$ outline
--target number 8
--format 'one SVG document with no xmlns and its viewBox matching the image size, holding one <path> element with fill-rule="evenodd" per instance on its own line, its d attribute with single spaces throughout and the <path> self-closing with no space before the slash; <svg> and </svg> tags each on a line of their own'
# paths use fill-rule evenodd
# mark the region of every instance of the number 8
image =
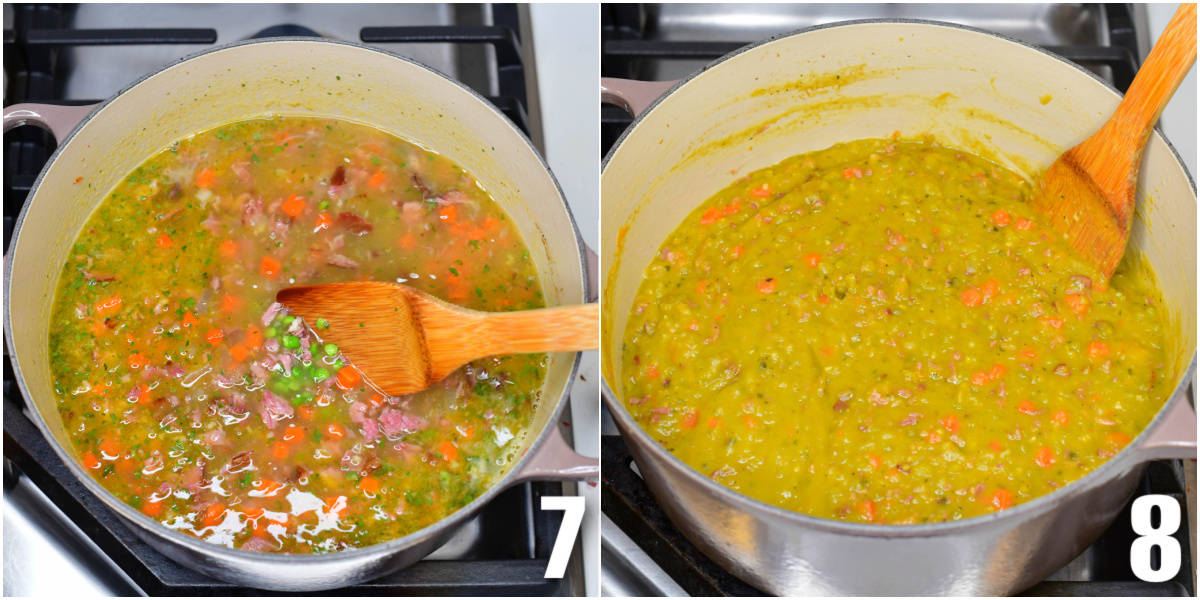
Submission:
<svg viewBox="0 0 1200 600">
<path fill-rule="evenodd" d="M 1172 535 L 1179 529 L 1181 518 L 1178 500 L 1170 496 L 1154 494 L 1136 498 L 1131 508 L 1131 525 L 1135 533 L 1141 536 L 1134 540 L 1130 549 L 1130 565 L 1133 572 L 1139 579 L 1148 582 L 1164 582 L 1170 580 L 1179 572 L 1181 565 L 1181 548 L 1179 542 Z M 1157 570 L 1151 567 L 1151 549 L 1156 546 L 1160 549 L 1160 564 Z M 1159 510 L 1160 522 L 1157 528 L 1151 526 L 1151 512 L 1156 506 Z"/>
</svg>

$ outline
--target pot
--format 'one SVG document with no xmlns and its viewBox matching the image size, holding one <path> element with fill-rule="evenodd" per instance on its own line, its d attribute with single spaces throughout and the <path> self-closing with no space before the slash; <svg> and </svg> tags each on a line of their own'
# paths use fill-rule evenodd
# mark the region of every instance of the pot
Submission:
<svg viewBox="0 0 1200 600">
<path fill-rule="evenodd" d="M 226 548 L 168 529 L 117 499 L 82 469 L 57 412 L 48 362 L 48 325 L 57 279 L 77 233 L 114 184 L 148 157 L 183 136 L 235 120 L 266 114 L 291 114 L 333 117 L 366 124 L 440 151 L 474 174 L 506 211 L 526 241 L 542 281 L 547 305 L 583 303 L 587 292 L 583 246 L 559 186 L 527 138 L 483 98 L 462 85 L 422 65 L 386 52 L 355 44 L 309 38 L 278 38 L 228 45 L 191 56 L 146 77 L 99 105 L 88 107 L 17 105 L 5 108 L 4 128 L 31 123 L 51 130 L 61 144 L 37 180 L 18 219 L 5 266 L 5 329 L 17 378 L 30 415 L 75 477 L 158 551 L 205 574 L 241 585 L 289 591 L 318 590 L 354 584 L 410 565 L 441 545 L 466 521 L 504 489 L 524 481 L 595 478 L 599 460 L 578 455 L 564 442 L 556 425 L 577 366 L 578 353 L 551 354 L 541 398 L 519 460 L 492 488 L 463 508 L 429 527 L 383 544 L 324 555 L 273 555 Z"/>
<path fill-rule="evenodd" d="M 1043 50 L 980 30 L 936 22 L 887 20 L 841 23 L 778 36 L 728 55 L 674 85 L 608 80 L 602 84 L 605 100 L 643 111 L 606 158 L 602 179 L 602 227 L 607 234 L 600 252 L 604 304 L 602 349 L 605 401 L 652 492 L 677 527 L 714 561 L 757 588 L 780 595 L 994 595 L 1016 593 L 1042 580 L 1088 547 L 1124 508 L 1147 460 L 1196 457 L 1196 415 L 1185 394 L 1195 365 L 1195 190 L 1188 173 L 1160 132 L 1153 135 L 1144 154 L 1131 250 L 1144 253 L 1156 272 L 1170 312 L 1175 390 L 1151 424 L 1124 450 L 1085 477 L 1050 494 L 1000 512 L 955 522 L 902 526 L 860 524 L 816 518 L 760 502 L 719 485 L 669 453 L 638 426 L 622 404 L 620 349 L 627 317 L 644 270 L 676 223 L 735 178 L 798 154 L 861 138 L 929 133 L 941 143 L 982 154 L 1032 178 L 1062 152 L 1093 133 L 1117 106 L 1121 95 L 1090 73 Z"/>
</svg>

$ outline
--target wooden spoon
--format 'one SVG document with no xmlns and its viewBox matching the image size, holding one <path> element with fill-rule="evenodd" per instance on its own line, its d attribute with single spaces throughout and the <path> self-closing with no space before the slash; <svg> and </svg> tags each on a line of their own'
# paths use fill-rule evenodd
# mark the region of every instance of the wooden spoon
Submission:
<svg viewBox="0 0 1200 600">
<path fill-rule="evenodd" d="M 599 309 L 596 303 L 516 312 L 481 312 L 454 305 L 404 285 L 382 282 L 349 282 L 287 288 L 278 292 L 276 299 L 311 326 L 321 317 L 329 322 L 329 328 L 316 331 L 324 340 L 337 344 L 342 354 L 358 368 L 372 384 L 389 395 L 410 394 L 428 388 L 471 360 L 496 355 L 584 350 L 597 348 L 599 340 Z"/>
<path fill-rule="evenodd" d="M 1067 236 L 1069 244 L 1107 279 L 1111 277 L 1125 252 L 1133 219 L 1138 172 L 1144 147 L 1162 111 L 1196 59 L 1196 4 L 1182 4 L 1166 27 L 1111 118 L 1092 136 L 1059 157 L 1043 175 L 1033 201 L 1034 207 L 1048 217 L 1052 228 Z"/>
</svg>

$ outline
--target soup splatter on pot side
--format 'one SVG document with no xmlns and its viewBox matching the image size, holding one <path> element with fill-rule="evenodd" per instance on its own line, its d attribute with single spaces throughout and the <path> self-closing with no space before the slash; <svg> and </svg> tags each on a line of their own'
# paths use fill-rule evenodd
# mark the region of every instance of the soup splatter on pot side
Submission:
<svg viewBox="0 0 1200 600">
<path fill-rule="evenodd" d="M 272 301 L 278 288 L 351 280 L 400 281 L 460 305 L 492 311 L 543 307 L 537 272 L 515 227 L 470 174 L 442 156 L 366 126 L 322 118 L 276 117 L 236 122 L 183 139 L 138 167 L 115 187 L 86 224 L 62 271 L 50 328 L 50 355 L 60 414 L 84 467 L 113 494 L 166 526 L 223 545 L 265 552 L 327 552 L 384 542 L 436 522 L 486 491 L 515 459 L 539 398 L 546 365 L 545 355 L 518 355 L 477 360 L 427 391 L 404 397 L 383 397 L 368 387 L 333 345 L 319 340 L 328 323 L 302 323 Z"/>
<path fill-rule="evenodd" d="M 1088 473 L 1124 447 L 1147 425 L 1165 401 L 1173 375 L 1165 350 L 1166 311 L 1145 260 L 1131 256 L 1106 286 L 1025 203 L 1033 188 L 1018 175 L 978 157 L 923 141 L 861 140 L 791 158 L 743 177 L 702 204 L 669 236 L 649 266 L 634 301 L 622 348 L 624 403 L 645 430 L 685 462 L 720 483 L 762 501 L 820 517 L 872 523 L 905 524 L 956 520 L 1005 509 L 1053 491 Z"/>
</svg>

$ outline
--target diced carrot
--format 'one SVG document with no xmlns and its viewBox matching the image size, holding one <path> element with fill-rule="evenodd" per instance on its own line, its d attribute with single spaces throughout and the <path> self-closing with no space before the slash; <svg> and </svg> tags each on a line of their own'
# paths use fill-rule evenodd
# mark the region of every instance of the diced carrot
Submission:
<svg viewBox="0 0 1200 600">
<path fill-rule="evenodd" d="M 300 216 L 305 211 L 307 204 L 303 196 L 297 194 L 293 194 L 283 201 L 281 208 L 284 213 L 290 217 L 295 218 Z"/>
<path fill-rule="evenodd" d="M 1094 341 L 1089 344 L 1087 351 L 1089 358 L 1095 360 L 1099 360 L 1107 357 L 1110 352 L 1110 348 L 1107 343 L 1100 341 Z"/>
<path fill-rule="evenodd" d="M 989 499 L 988 503 L 998 510 L 1005 510 L 1013 506 L 1015 498 L 1013 494 L 1007 490 L 999 488 L 994 490 Z"/>
<path fill-rule="evenodd" d="M 406 234 L 400 238 L 399 246 L 403 249 L 410 250 L 415 247 L 415 237 L 411 234 Z"/>
<path fill-rule="evenodd" d="M 651 364 L 646 367 L 645 372 L 645 377 L 651 379 L 656 379 L 659 377 L 660 373 L 656 365 Z"/>
<path fill-rule="evenodd" d="M 1054 451 L 1049 446 L 1040 446 L 1035 453 L 1035 461 L 1041 468 L 1048 468 L 1056 463 L 1056 459 Z"/>
<path fill-rule="evenodd" d="M 869 454 L 868 457 L 868 462 L 873 470 L 878 470 L 882 465 L 883 461 L 881 457 L 875 454 Z"/>
<path fill-rule="evenodd" d="M 214 526 L 222 522 L 226 507 L 220 503 L 215 503 L 208 506 L 205 510 L 202 523 L 206 527 Z"/>
<path fill-rule="evenodd" d="M 380 480 L 373 476 L 368 476 L 362 478 L 359 482 L 359 488 L 364 492 L 371 495 L 377 495 L 380 489 Z"/>
<path fill-rule="evenodd" d="M 153 517 L 157 517 L 162 511 L 162 501 L 156 501 L 154 502 L 146 502 L 142 504 L 141 511 L 148 516 Z"/>
<path fill-rule="evenodd" d="M 226 258 L 234 258 L 236 255 L 238 247 L 235 241 L 227 240 L 220 244 L 219 249 L 222 256 Z"/>
<path fill-rule="evenodd" d="M 211 189 L 215 183 L 216 177 L 216 173 L 213 169 L 205 167 L 196 172 L 194 178 L 194 182 L 196 186 L 205 189 Z"/>
<path fill-rule="evenodd" d="M 698 412 L 695 410 L 689 410 L 680 421 L 681 426 L 688 429 L 692 429 L 698 424 L 699 416 Z"/>
<path fill-rule="evenodd" d="M 978 288 L 970 287 L 962 291 L 959 298 L 963 304 L 969 307 L 975 307 L 981 305 L 983 302 L 983 294 Z"/>
<path fill-rule="evenodd" d="M 1123 433 L 1117 432 L 1113 432 L 1106 435 L 1106 440 L 1108 443 L 1123 447 L 1130 442 L 1130 437 Z"/>
<path fill-rule="evenodd" d="M 139 353 L 136 352 L 128 357 L 127 362 L 130 368 L 138 369 L 144 366 L 148 361 L 147 357 Z"/>
<path fill-rule="evenodd" d="M 697 282 L 695 290 L 697 295 L 704 295 L 710 282 L 706 279 Z"/>
<path fill-rule="evenodd" d="M 225 338 L 223 331 L 219 329 L 212 329 L 207 332 L 205 339 L 210 344 L 215 345 L 221 342 Z"/>
<path fill-rule="evenodd" d="M 1035 349 L 1031 348 L 1026 348 L 1020 351 L 1020 356 L 1030 361 L 1032 361 L 1036 359 L 1038 355 Z"/>
<path fill-rule="evenodd" d="M 868 521 L 875 521 L 876 517 L 876 504 L 872 501 L 863 501 L 858 504 L 857 509 L 858 513 L 863 520 Z"/>
<path fill-rule="evenodd" d="M 343 390 L 351 390 L 361 382 L 361 375 L 353 367 L 345 366 L 338 370 L 336 377 L 337 383 Z"/>
<path fill-rule="evenodd" d="M 285 430 L 282 436 L 282 440 L 293 443 L 298 442 L 303 440 L 304 433 L 304 429 L 301 427 L 293 424 L 288 426 Z"/>
<path fill-rule="evenodd" d="M 281 263 L 273 257 L 266 255 L 261 260 L 260 269 L 263 275 L 267 277 L 273 277 L 279 273 L 282 267 Z"/>
<path fill-rule="evenodd" d="M 256 519 L 261 518 L 264 514 L 264 508 L 255 506 L 257 507 L 248 507 L 244 509 L 243 513 L 246 519 Z"/>
<path fill-rule="evenodd" d="M 243 344 L 239 343 L 230 348 L 230 354 L 236 362 L 244 362 L 249 355 L 249 351 Z"/>
<path fill-rule="evenodd" d="M 199 321 L 191 311 L 187 311 L 182 320 L 182 327 L 192 327 L 198 325 Z"/>
<path fill-rule="evenodd" d="M 453 462 L 457 459 L 458 451 L 456 447 L 449 440 L 444 440 L 438 444 L 437 449 L 438 453 L 448 462 Z"/>
<path fill-rule="evenodd" d="M 1065 426 L 1069 423 L 1070 419 L 1070 414 L 1065 410 L 1056 410 L 1051 415 L 1051 420 L 1058 425 Z"/>
<path fill-rule="evenodd" d="M 826 295 L 822 293 L 818 297 L 818 301 L 822 304 L 829 304 L 830 300 L 827 295 Z"/>
<path fill-rule="evenodd" d="M 102 457 L 106 459 L 114 459 L 120 456 L 122 452 L 122 445 L 118 440 L 108 437 L 101 440 L 98 445 L 101 452 Z"/>
<path fill-rule="evenodd" d="M 736 245 L 733 249 L 733 254 L 735 259 L 741 257 L 744 252 L 744 246 L 740 245 Z"/>
<path fill-rule="evenodd" d="M 961 424 L 957 416 L 953 415 L 947 415 L 941 419 L 941 423 L 944 428 L 950 432 L 953 433 L 957 432 L 960 428 Z"/>
<path fill-rule="evenodd" d="M 972 374 L 970 380 L 973 385 L 977 386 L 981 386 L 986 384 L 989 380 L 989 374 L 985 371 L 979 371 Z"/>
<path fill-rule="evenodd" d="M 757 287 L 758 291 L 765 294 L 772 293 L 776 290 L 777 285 L 775 279 L 771 278 L 767 278 L 758 282 Z"/>
<path fill-rule="evenodd" d="M 822 259 L 821 254 L 817 253 L 809 253 L 803 256 L 804 262 L 810 267 L 814 268 L 818 266 Z"/>
<path fill-rule="evenodd" d="M 1063 327 L 1064 323 L 1063 319 L 1056 317 L 1048 316 L 1044 316 L 1039 319 L 1039 321 L 1044 324 L 1055 329 L 1060 329 Z"/>
<path fill-rule="evenodd" d="M 707 422 L 708 429 L 714 429 L 718 427 L 722 424 L 723 420 L 719 417 L 713 417 L 709 418 Z"/>
<path fill-rule="evenodd" d="M 438 211 L 438 218 L 442 221 L 448 224 L 452 224 L 456 222 L 458 214 L 457 205 L 451 204 L 441 207 Z"/>
<path fill-rule="evenodd" d="M 257 349 L 263 344 L 263 335 L 261 329 L 256 325 L 252 325 L 247 328 L 246 333 L 245 345 L 250 349 Z"/>
<path fill-rule="evenodd" d="M 702 225 L 708 225 L 716 222 L 723 218 L 723 212 L 721 208 L 715 206 L 707 209 L 701 217 L 700 221 Z"/>
<path fill-rule="evenodd" d="M 849 167 L 844 169 L 842 174 L 845 179 L 858 178 L 863 178 L 863 171 L 858 167 Z"/>
<path fill-rule="evenodd" d="M 135 468 L 135 462 L 130 458 L 121 458 L 114 462 L 114 469 L 123 479 L 128 480 L 132 475 Z"/>
<path fill-rule="evenodd" d="M 224 294 L 221 300 L 221 307 L 224 312 L 233 312 L 240 306 L 241 302 L 238 298 L 230 294 Z"/>
<path fill-rule="evenodd" d="M 1035 415 L 1040 412 L 1033 403 L 1029 400 L 1023 400 L 1018 404 L 1017 408 L 1019 412 L 1030 415 Z"/>
<path fill-rule="evenodd" d="M 1018 217 L 1015 223 L 1015 228 L 1022 231 L 1026 231 L 1032 229 L 1033 225 L 1033 221 L 1029 219 Z"/>
<path fill-rule="evenodd" d="M 344 496 L 326 497 L 324 504 L 326 512 L 331 513 L 335 513 L 340 517 L 344 517 L 348 509 L 348 504 Z"/>
<path fill-rule="evenodd" d="M 1001 452 L 1003 449 L 1003 445 L 998 441 L 994 440 L 989 443 L 989 448 L 994 452 Z"/>
<path fill-rule="evenodd" d="M 297 413 L 299 417 L 303 420 L 308 421 L 312 420 L 315 415 L 315 410 L 312 406 L 308 404 L 304 404 L 297 409 Z"/>
<path fill-rule="evenodd" d="M 335 439 L 340 439 L 344 437 L 345 431 L 341 425 L 337 423 L 329 423 L 325 429 L 325 433 L 329 436 Z"/>
<path fill-rule="evenodd" d="M 984 302 L 990 301 L 999 294 L 999 282 L 993 278 L 983 282 L 979 287 Z"/>
<path fill-rule="evenodd" d="M 332 226 L 333 222 L 332 217 L 327 213 L 322 212 L 317 217 L 314 228 L 314 232 L 324 230 Z"/>
<path fill-rule="evenodd" d="M 741 419 L 746 427 L 750 429 L 755 429 L 758 425 L 758 420 L 754 416 L 750 415 L 742 415 Z"/>
<path fill-rule="evenodd" d="M 1010 224 L 1011 220 L 1011 216 L 1006 210 L 1001 209 L 994 212 L 991 217 L 993 223 L 999 227 L 1004 227 Z"/>
<path fill-rule="evenodd" d="M 820 348 L 821 353 L 827 357 L 832 357 L 835 352 L 835 348 L 828 346 L 824 346 Z"/>
<path fill-rule="evenodd" d="M 93 452 L 85 451 L 81 456 L 83 467 L 90 469 L 96 469 L 101 466 L 101 462 Z"/>
<path fill-rule="evenodd" d="M 156 242 L 158 247 L 164 249 L 169 248 L 173 245 L 173 241 L 171 237 L 167 234 L 163 234 L 158 237 Z"/>
<path fill-rule="evenodd" d="M 122 303 L 122 297 L 115 295 L 107 298 L 98 303 L 94 307 L 97 313 L 102 314 L 106 314 L 116 312 L 120 307 Z"/>
<path fill-rule="evenodd" d="M 287 442 L 275 442 L 272 446 L 272 456 L 277 459 L 281 460 L 286 459 L 290 454 L 291 450 Z"/>
<path fill-rule="evenodd" d="M 1069 307 L 1077 314 L 1082 315 L 1086 314 L 1090 308 L 1090 301 L 1087 297 L 1080 294 L 1066 294 L 1063 299 Z"/>
<path fill-rule="evenodd" d="M 756 197 L 763 198 L 768 197 L 771 193 L 771 188 L 769 184 L 764 182 L 764 183 L 750 191 L 750 195 Z"/>
<path fill-rule="evenodd" d="M 992 367 L 988 373 L 989 379 L 993 380 L 997 380 L 1003 378 L 1007 372 L 1007 368 L 1003 365 L 997 364 Z"/>
<path fill-rule="evenodd" d="M 88 327 L 89 332 L 95 337 L 101 337 L 106 335 L 110 332 L 103 320 L 95 320 Z"/>
<path fill-rule="evenodd" d="M 381 171 L 377 171 L 368 178 L 368 185 L 373 188 L 378 189 L 382 189 L 384 185 L 386 185 L 388 178 L 387 174 Z"/>
</svg>

